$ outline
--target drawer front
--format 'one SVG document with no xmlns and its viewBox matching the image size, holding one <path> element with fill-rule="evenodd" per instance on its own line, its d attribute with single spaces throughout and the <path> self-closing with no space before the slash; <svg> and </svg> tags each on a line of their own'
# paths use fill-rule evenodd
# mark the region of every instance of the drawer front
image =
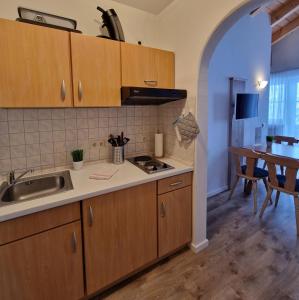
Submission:
<svg viewBox="0 0 299 300">
<path fill-rule="evenodd" d="M 2 245 L 28 236 L 48 230 L 58 226 L 66 224 L 80 219 L 80 202 L 71 204 L 39 212 L 0 223 L 0 245 Z"/>
<path fill-rule="evenodd" d="M 183 174 L 179 175 L 178 175 L 163 179 L 158 181 L 158 193 L 159 195 L 162 194 L 178 189 L 188 186 L 192 184 L 192 172 L 191 172 Z"/>
</svg>

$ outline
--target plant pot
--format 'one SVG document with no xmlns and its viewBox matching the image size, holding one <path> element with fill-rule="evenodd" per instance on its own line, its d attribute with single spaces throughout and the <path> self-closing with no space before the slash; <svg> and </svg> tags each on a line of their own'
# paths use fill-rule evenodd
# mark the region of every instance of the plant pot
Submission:
<svg viewBox="0 0 299 300">
<path fill-rule="evenodd" d="M 80 170 L 83 166 L 83 161 L 78 161 L 80 162 L 73 162 L 73 169 L 76 170 Z"/>
<path fill-rule="evenodd" d="M 268 141 L 267 142 L 267 148 L 271 148 L 272 146 L 272 142 Z"/>
</svg>

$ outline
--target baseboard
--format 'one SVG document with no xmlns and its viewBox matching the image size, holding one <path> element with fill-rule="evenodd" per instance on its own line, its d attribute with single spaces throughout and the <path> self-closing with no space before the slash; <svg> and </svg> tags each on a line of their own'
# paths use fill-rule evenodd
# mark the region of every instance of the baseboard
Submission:
<svg viewBox="0 0 299 300">
<path fill-rule="evenodd" d="M 228 190 L 228 185 L 224 185 L 226 186 L 223 186 L 219 188 L 212 191 L 208 192 L 207 196 L 208 198 L 214 196 L 227 190 Z"/>
<path fill-rule="evenodd" d="M 191 250 L 195 253 L 198 253 L 207 247 L 208 247 L 209 242 L 208 239 L 205 239 L 204 241 L 197 244 L 195 244 L 191 243 L 190 246 Z"/>
</svg>

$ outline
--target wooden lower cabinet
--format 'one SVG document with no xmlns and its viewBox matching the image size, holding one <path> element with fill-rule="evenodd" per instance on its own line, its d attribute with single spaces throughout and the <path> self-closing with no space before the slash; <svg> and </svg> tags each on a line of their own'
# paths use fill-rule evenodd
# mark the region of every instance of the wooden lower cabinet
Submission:
<svg viewBox="0 0 299 300">
<path fill-rule="evenodd" d="M 158 197 L 159 216 L 158 223 L 159 251 L 159 257 L 162 257 L 169 253 L 190 242 L 192 237 L 192 190 L 191 185 L 183 188 L 160 195 Z"/>
<path fill-rule="evenodd" d="M 0 247 L 0 299 L 11 300 L 21 299 L 24 300 L 74 300 L 82 298 L 84 294 L 83 271 L 81 237 L 81 223 L 78 221 L 66 225 L 7 244 Z"/>
<path fill-rule="evenodd" d="M 156 182 L 149 183 L 86 200 L 82 202 L 83 208 L 83 218 L 85 261 L 87 293 L 88 294 L 98 291 L 147 264 L 153 261 L 157 258 L 157 217 Z"/>
</svg>

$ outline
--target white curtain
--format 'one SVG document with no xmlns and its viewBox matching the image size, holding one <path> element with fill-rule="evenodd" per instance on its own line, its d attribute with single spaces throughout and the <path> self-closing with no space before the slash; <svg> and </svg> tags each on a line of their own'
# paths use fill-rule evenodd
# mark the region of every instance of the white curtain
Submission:
<svg viewBox="0 0 299 300">
<path fill-rule="evenodd" d="M 269 135 L 282 135 L 291 136 L 299 138 L 299 69 L 290 71 L 277 73 L 272 73 L 270 78 L 269 97 L 269 106 L 268 127 Z"/>
</svg>

